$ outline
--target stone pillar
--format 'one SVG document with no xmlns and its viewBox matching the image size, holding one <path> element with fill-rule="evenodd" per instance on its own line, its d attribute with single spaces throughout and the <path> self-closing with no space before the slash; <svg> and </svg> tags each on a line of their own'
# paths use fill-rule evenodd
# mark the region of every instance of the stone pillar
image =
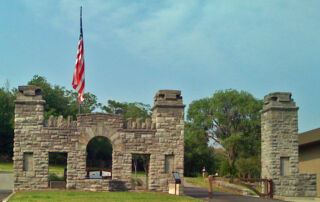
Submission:
<svg viewBox="0 0 320 202">
<path fill-rule="evenodd" d="M 172 171 L 179 172 L 183 184 L 184 165 L 184 108 L 185 106 L 182 101 L 181 91 L 173 90 L 159 90 L 154 97 L 154 104 L 152 117 L 152 121 L 156 126 L 156 131 L 155 138 L 158 142 L 158 148 L 156 148 L 162 152 L 155 153 L 151 153 L 150 164 L 149 189 L 168 192 L 168 184 L 173 183 L 173 176 L 171 170 L 166 172 L 166 155 L 173 157 L 173 167 Z M 183 185 L 180 185 L 180 194 L 183 194 Z"/>
<path fill-rule="evenodd" d="M 261 114 L 261 167 L 262 165 L 261 177 L 264 178 L 272 179 L 274 183 L 274 195 L 291 196 L 297 196 L 298 194 L 299 173 L 298 166 L 298 120 L 297 114 L 298 108 L 291 97 L 291 93 L 277 92 L 264 96 L 264 105 Z"/>
<path fill-rule="evenodd" d="M 16 96 L 17 96 L 15 103 L 15 125 L 14 148 L 14 155 L 13 159 L 14 163 L 14 189 L 17 190 L 43 189 L 48 187 L 48 154 L 44 153 L 39 150 L 40 146 L 41 135 L 40 132 L 43 126 L 44 120 L 44 110 L 45 100 L 42 99 L 41 89 L 35 86 L 19 86 L 19 91 Z"/>
</svg>

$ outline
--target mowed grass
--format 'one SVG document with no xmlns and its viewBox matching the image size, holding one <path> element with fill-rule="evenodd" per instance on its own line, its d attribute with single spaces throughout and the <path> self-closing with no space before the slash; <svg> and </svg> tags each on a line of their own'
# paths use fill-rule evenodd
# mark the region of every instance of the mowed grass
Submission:
<svg viewBox="0 0 320 202">
<path fill-rule="evenodd" d="M 132 178 L 135 178 L 137 176 L 137 178 L 145 177 L 144 178 L 146 177 L 146 173 L 142 171 L 137 171 L 137 174 L 136 176 L 134 171 L 132 171 Z"/>
<path fill-rule="evenodd" d="M 59 176 L 63 176 L 64 172 L 64 170 L 66 167 L 66 165 L 50 165 L 49 167 L 49 171 L 50 173 L 54 173 Z M 0 172 L 13 172 L 13 163 L 11 162 L 0 162 Z M 137 177 L 144 177 L 146 176 L 145 172 L 141 171 L 138 171 L 137 173 Z M 102 168 L 90 167 L 87 169 L 104 169 L 106 168 Z M 135 173 L 136 172 L 132 171 L 132 177 L 135 177 Z"/>
<path fill-rule="evenodd" d="M 62 175 L 64 174 L 64 170 L 66 167 L 66 165 L 50 165 L 49 167 L 49 171 L 50 173 L 54 173 L 58 175 Z M 0 162 L 0 172 L 13 172 L 13 163 L 11 162 Z"/>
<path fill-rule="evenodd" d="M 193 202 L 200 201 L 189 197 L 182 196 L 178 196 L 166 194 L 145 192 L 94 192 L 72 191 L 32 191 L 30 192 L 19 192 L 15 193 L 9 201 L 11 202 L 18 201 L 26 201 L 30 202 L 41 201 L 75 201 L 79 202 L 90 201 L 96 201 L 94 202 L 103 201 L 122 202 L 124 201 L 155 202 L 160 201 L 158 202 L 169 201 Z"/>
<path fill-rule="evenodd" d="M 198 177 L 185 177 L 185 180 L 189 183 L 193 185 L 208 189 L 209 189 L 209 183 L 208 178 Z M 239 193 L 233 190 L 219 187 L 214 184 L 213 185 L 213 191 L 226 193 L 237 194 Z"/>
<path fill-rule="evenodd" d="M 64 170 L 66 167 L 66 165 L 50 165 L 49 168 L 49 173 L 54 173 L 59 176 L 63 176 L 64 174 Z"/>
<path fill-rule="evenodd" d="M 13 172 L 13 163 L 11 162 L 0 162 L 0 172 Z"/>
</svg>

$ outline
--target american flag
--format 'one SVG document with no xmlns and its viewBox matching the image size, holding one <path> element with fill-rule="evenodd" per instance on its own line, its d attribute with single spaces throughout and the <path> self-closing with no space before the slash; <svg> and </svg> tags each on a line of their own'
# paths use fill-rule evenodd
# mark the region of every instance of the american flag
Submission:
<svg viewBox="0 0 320 202">
<path fill-rule="evenodd" d="M 84 52 L 83 38 L 82 21 L 82 8 L 80 8 L 80 36 L 78 45 L 77 58 L 76 57 L 75 71 L 74 71 L 72 84 L 74 89 L 76 89 L 78 92 L 79 105 L 84 100 L 84 96 L 85 78 L 85 71 Z"/>
</svg>

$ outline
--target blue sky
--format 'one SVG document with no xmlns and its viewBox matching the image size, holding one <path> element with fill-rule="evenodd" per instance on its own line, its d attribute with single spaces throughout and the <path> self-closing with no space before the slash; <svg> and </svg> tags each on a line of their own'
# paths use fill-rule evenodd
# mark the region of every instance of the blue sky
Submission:
<svg viewBox="0 0 320 202">
<path fill-rule="evenodd" d="M 319 67 L 320 61 L 320 1 L 316 0 L 301 1 L 296 0 L 214 1 L 190 1 L 186 0 L 166 1 L 109 1 L 97 0 L 83 1 L 67 0 L 33 1 L 23 0 L 12 1 L 6 0 L 0 4 L 0 86 L 8 79 L 12 88 L 25 84 L 36 74 L 47 77 L 48 81 L 71 89 L 71 85 L 79 33 L 79 6 L 83 5 L 83 21 L 86 69 L 86 90 L 98 96 L 99 101 L 104 104 L 109 99 L 125 102 L 144 102 L 152 105 L 154 95 L 158 89 L 180 89 L 187 105 L 193 100 L 210 96 L 217 90 L 230 88 L 247 91 L 261 100 L 265 94 L 277 91 L 291 92 L 299 108 L 299 132 L 320 127 L 320 108 L 318 104 L 320 97 Z"/>
</svg>

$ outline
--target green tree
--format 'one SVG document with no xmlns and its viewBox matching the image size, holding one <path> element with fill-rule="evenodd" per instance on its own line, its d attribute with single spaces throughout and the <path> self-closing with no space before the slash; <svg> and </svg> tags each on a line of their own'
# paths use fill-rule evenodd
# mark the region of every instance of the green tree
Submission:
<svg viewBox="0 0 320 202">
<path fill-rule="evenodd" d="M 123 103 L 112 100 L 108 100 L 107 104 L 109 105 L 105 106 L 102 106 L 102 110 L 106 111 L 108 113 L 123 115 L 125 122 L 128 118 L 132 118 L 134 120 L 137 118 L 141 118 L 144 120 L 151 117 L 151 109 L 150 105 L 139 102 L 130 103 L 124 102 Z"/>
<path fill-rule="evenodd" d="M 191 127 L 191 123 L 185 122 L 185 144 L 184 161 L 184 165 L 185 171 L 184 169 L 185 176 L 195 176 L 200 173 L 203 167 L 205 166 L 208 173 L 212 174 L 216 172 L 217 168 L 216 164 L 217 164 L 219 160 L 215 158 L 214 153 L 214 148 L 208 146 L 208 142 L 204 134 L 205 133 L 203 130 L 197 129 Z"/>
<path fill-rule="evenodd" d="M 81 113 L 90 113 L 97 109 L 98 109 L 101 107 L 101 103 L 98 103 L 97 98 L 95 95 L 88 92 L 84 94 L 85 99 L 84 100 L 81 104 Z M 65 93 L 68 98 L 68 107 L 66 113 L 66 114 L 71 115 L 75 118 L 79 111 L 78 93 L 73 90 L 67 90 Z"/>
<path fill-rule="evenodd" d="M 191 127 L 199 130 L 204 131 L 204 135 L 208 141 L 210 140 L 222 146 L 226 152 L 231 170 L 235 170 L 235 163 L 238 157 L 247 158 L 251 156 L 257 156 L 260 151 L 260 116 L 259 112 L 262 108 L 262 101 L 255 98 L 250 94 L 244 91 L 239 92 L 236 90 L 229 89 L 224 91 L 221 90 L 216 92 L 211 98 L 206 98 L 194 101 L 189 106 L 187 118 L 191 123 Z M 203 135 L 201 132 L 199 135 Z"/>
<path fill-rule="evenodd" d="M 109 139 L 108 139 L 104 137 L 96 137 L 91 140 L 90 141 L 87 146 L 87 168 L 97 168 L 112 169 L 112 145 Z"/>
<path fill-rule="evenodd" d="M 8 161 L 10 161 L 13 154 L 13 150 L 14 124 L 14 104 L 15 96 L 13 92 L 9 91 L 8 87 L 6 88 L 0 88 L 0 153 L 2 158 L 0 158 L 1 159 Z"/>
<path fill-rule="evenodd" d="M 79 106 L 78 101 L 78 93 L 72 90 L 67 90 L 63 87 L 56 85 L 52 85 L 47 81 L 45 77 L 35 75 L 28 83 L 28 85 L 35 85 L 41 88 L 43 93 L 43 96 L 46 101 L 45 110 L 45 117 L 47 120 L 50 115 L 58 116 L 59 115 L 63 115 L 64 117 L 71 116 L 75 118 L 78 113 Z M 100 107 L 101 104 L 97 102 L 97 97 L 89 92 L 85 94 L 85 99 L 81 105 L 81 113 L 89 113 Z"/>
</svg>

